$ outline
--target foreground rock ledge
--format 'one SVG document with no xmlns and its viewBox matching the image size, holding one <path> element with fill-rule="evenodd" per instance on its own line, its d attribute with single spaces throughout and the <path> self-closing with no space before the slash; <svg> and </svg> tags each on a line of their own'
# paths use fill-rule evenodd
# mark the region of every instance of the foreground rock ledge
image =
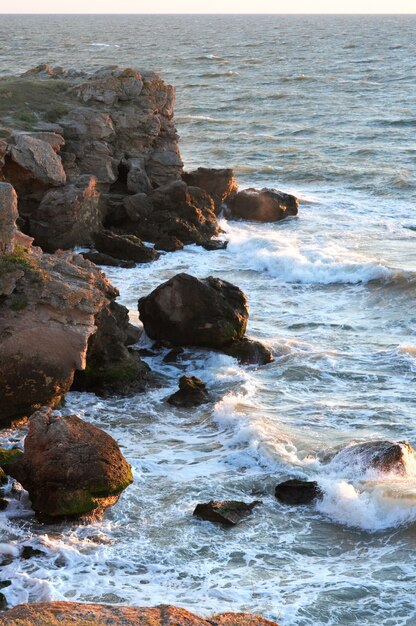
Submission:
<svg viewBox="0 0 416 626">
<path fill-rule="evenodd" d="M 160 606 L 155 608 L 101 605 L 97 604 L 83 604 L 67 602 L 43 602 L 20 605 L 9 611 L 0 615 L 0 625 L 39 626 L 51 626 L 55 624 L 62 624 L 75 626 L 87 624 L 91 626 L 131 626 L 277 626 L 276 623 L 257 616 L 241 613 L 226 613 L 205 619 L 196 616 L 183 609 L 170 606 Z"/>
</svg>

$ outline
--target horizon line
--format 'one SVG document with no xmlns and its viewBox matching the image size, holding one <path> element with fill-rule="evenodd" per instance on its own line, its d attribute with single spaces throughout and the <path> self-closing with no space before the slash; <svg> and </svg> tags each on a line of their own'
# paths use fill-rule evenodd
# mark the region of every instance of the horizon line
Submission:
<svg viewBox="0 0 416 626">
<path fill-rule="evenodd" d="M 105 16 L 109 15 L 114 16 L 130 16 L 134 15 L 147 16 L 250 16 L 248 15 L 258 16 L 262 15 L 269 16 L 275 15 L 290 16 L 309 16 L 313 15 L 322 16 L 403 16 L 416 15 L 416 12 L 383 12 L 379 13 L 371 12 L 323 12 L 264 12 L 245 12 L 241 13 L 229 12 L 219 13 L 197 12 L 180 12 L 171 13 L 163 12 L 150 13 L 136 12 L 77 12 L 46 12 L 40 11 L 38 12 L 20 12 L 16 13 L 10 12 L 0 12 L 0 16 L 10 15 L 13 16 L 39 16 L 37 15 L 64 16 L 80 15 L 89 16 Z"/>
</svg>

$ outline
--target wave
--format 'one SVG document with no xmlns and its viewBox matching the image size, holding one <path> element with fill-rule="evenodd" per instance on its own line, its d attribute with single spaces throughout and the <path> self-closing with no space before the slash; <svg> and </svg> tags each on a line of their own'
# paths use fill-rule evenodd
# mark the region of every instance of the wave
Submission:
<svg viewBox="0 0 416 626">
<path fill-rule="evenodd" d="M 176 122 L 185 122 L 185 121 L 198 123 L 205 122 L 211 123 L 230 124 L 235 124 L 235 120 L 220 118 L 215 118 L 210 116 L 200 115 L 194 115 L 188 114 L 190 115 L 180 115 L 175 118 Z"/>
<path fill-rule="evenodd" d="M 202 77 L 207 78 L 217 78 L 230 77 L 234 77 L 239 76 L 239 72 L 238 72 L 232 70 L 228 70 L 230 71 L 218 72 L 205 72 L 199 75 Z"/>
</svg>

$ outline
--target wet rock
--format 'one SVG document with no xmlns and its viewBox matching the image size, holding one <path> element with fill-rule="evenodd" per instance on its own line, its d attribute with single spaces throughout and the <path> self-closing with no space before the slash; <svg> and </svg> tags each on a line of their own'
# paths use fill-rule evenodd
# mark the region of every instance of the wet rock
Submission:
<svg viewBox="0 0 416 626">
<path fill-rule="evenodd" d="M 179 383 L 179 390 L 169 397 L 167 401 L 168 403 L 177 407 L 185 408 L 189 408 L 209 402 L 211 398 L 206 388 L 206 385 L 197 377 L 185 375 L 180 378 Z"/>
<path fill-rule="evenodd" d="M 6 484 L 8 479 L 3 469 L 0 466 L 0 486 L 2 486 Z M 0 495 L 2 495 L 2 493 L 0 490 Z"/>
<path fill-rule="evenodd" d="M 351 445 L 337 453 L 333 458 L 332 462 L 341 464 L 349 468 L 356 466 L 363 472 L 369 469 L 374 469 L 380 472 L 387 473 L 391 472 L 405 475 L 408 470 L 408 463 L 416 461 L 415 451 L 408 442 L 393 442 L 380 440 Z"/>
<path fill-rule="evenodd" d="M 168 363 L 175 362 L 177 361 L 179 356 L 181 356 L 184 352 L 183 348 L 178 347 L 174 348 L 167 353 L 163 358 L 163 362 Z"/>
<path fill-rule="evenodd" d="M 135 158 L 128 159 L 127 164 L 128 171 L 127 178 L 127 187 L 128 191 L 134 194 L 139 193 L 145 193 L 147 194 L 151 192 L 152 188 L 151 184 L 146 172 L 144 158 L 135 157 Z"/>
<path fill-rule="evenodd" d="M 195 345 L 220 349 L 243 337 L 248 319 L 247 297 L 238 287 L 217 278 L 211 277 L 201 280 L 183 273 L 177 275 L 157 288 L 147 296 L 139 299 L 139 313 L 146 333 L 151 339 L 168 341 L 177 346 Z"/>
<path fill-rule="evenodd" d="M 252 364 L 265 365 L 273 360 L 272 352 L 268 347 L 259 341 L 254 340 L 244 336 L 242 339 L 234 342 L 229 346 L 224 349 L 225 353 L 239 360 L 243 364 Z"/>
<path fill-rule="evenodd" d="M 217 215 L 222 205 L 227 202 L 230 198 L 236 194 L 238 190 L 238 186 L 234 177 L 234 173 L 232 169 L 219 169 L 199 167 L 198 169 L 190 172 L 183 173 L 183 179 L 189 186 L 198 187 L 207 192 L 212 198 L 214 203 Z"/>
<path fill-rule="evenodd" d="M 250 188 L 239 192 L 228 200 L 227 205 L 231 212 L 232 217 L 247 220 L 266 222 L 272 222 L 279 221 L 290 216 L 296 216 L 298 212 L 298 201 L 295 196 L 272 189 L 265 188 L 261 190 Z"/>
<path fill-rule="evenodd" d="M 130 260 L 139 263 L 147 263 L 156 260 L 159 256 L 158 252 L 151 248 L 144 245 L 137 237 L 130 235 L 119 235 L 110 231 L 105 231 L 95 234 L 95 247 L 100 252 L 122 260 Z"/>
<path fill-rule="evenodd" d="M 236 525 L 251 513 L 254 507 L 261 503 L 258 501 L 254 501 L 250 503 L 247 503 L 239 501 L 216 501 L 212 500 L 211 502 L 198 504 L 195 509 L 193 514 L 198 517 L 206 521 L 217 522 L 226 525 Z"/>
<path fill-rule="evenodd" d="M 1 497 L 0 498 L 0 511 L 3 511 L 7 509 L 8 505 L 8 501 L 5 499 Z M 0 610 L 1 608 L 1 597 L 0 599 Z M 0 596 L 2 595 L 1 593 Z"/>
<path fill-rule="evenodd" d="M 17 196 L 14 189 L 10 184 L 0 182 L 0 255 L 13 253 L 15 245 L 15 235 L 17 231 L 16 222 L 18 217 L 17 202 Z"/>
<path fill-rule="evenodd" d="M 184 244 L 180 240 L 173 236 L 167 236 L 167 235 L 159 239 L 155 244 L 155 249 L 170 252 L 181 250 L 184 248 Z"/>
<path fill-rule="evenodd" d="M 300 505 L 312 503 L 313 501 L 322 497 L 322 493 L 316 481 L 306 481 L 298 479 L 291 479 L 277 485 L 275 491 L 275 496 L 280 502 L 291 505 Z"/>
<path fill-rule="evenodd" d="M 33 413 L 29 423 L 29 430 L 25 439 L 23 456 L 14 463 L 8 466 L 8 471 L 28 492 L 34 510 L 38 513 L 52 517 L 74 516 L 78 517 L 98 509 L 102 509 L 114 503 L 119 495 L 133 481 L 130 467 L 122 455 L 116 442 L 105 432 L 74 415 L 66 416 L 53 415 L 51 408 Z"/>
<path fill-rule="evenodd" d="M 203 248 L 209 251 L 221 250 L 226 249 L 228 245 L 228 241 L 222 240 L 216 240 L 212 239 L 214 240 L 207 241 L 202 244 Z"/>
<path fill-rule="evenodd" d="M 33 548 L 32 546 L 26 545 L 28 546 L 24 546 L 20 555 L 21 558 L 27 560 L 31 558 L 37 557 L 45 555 L 45 551 Z"/>
<path fill-rule="evenodd" d="M 97 265 L 111 266 L 125 268 L 132 268 L 136 265 L 134 261 L 124 261 L 113 257 L 107 254 L 102 253 L 94 251 L 84 252 L 81 254 L 84 258 L 92 262 Z"/>
<path fill-rule="evenodd" d="M 10 449 L 0 448 L 0 470 L 7 470 L 7 464 L 12 463 L 22 456 L 22 451 L 16 448 Z"/>
<path fill-rule="evenodd" d="M 72 624 L 76 626 L 91 623 L 91 618 L 97 625 L 104 626 L 154 626 L 278 626 L 276 624 L 257 616 L 244 613 L 228 613 L 215 616 L 206 620 L 188 612 L 183 609 L 165 605 L 157 607 L 138 607 L 114 605 L 76 603 L 68 602 L 39 602 L 19 605 L 10 610 L 4 617 L 0 616 L 0 626 L 17 623 L 21 626 L 45 626 L 45 624 Z"/>
</svg>

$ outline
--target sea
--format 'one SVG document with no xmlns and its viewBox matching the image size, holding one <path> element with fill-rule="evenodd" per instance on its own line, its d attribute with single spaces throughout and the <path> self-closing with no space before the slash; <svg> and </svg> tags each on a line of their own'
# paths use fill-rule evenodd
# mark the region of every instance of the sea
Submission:
<svg viewBox="0 0 416 626">
<path fill-rule="evenodd" d="M 101 522 L 78 525 L 42 525 L 34 519 L 25 491 L 9 486 L 10 507 L 0 515 L 1 577 L 13 583 L 2 591 L 11 606 L 27 601 L 56 600 L 142 605 L 176 604 L 204 616 L 225 611 L 256 612 L 285 626 L 416 626 L 416 464 L 409 454 L 403 475 L 371 471 L 350 454 L 334 460 L 335 453 L 357 443 L 379 440 L 406 441 L 416 447 L 416 16 L 228 15 L 1 16 L 0 20 L 0 76 L 20 73 L 42 62 L 88 70 L 111 64 L 154 70 L 177 88 L 176 121 L 185 168 L 233 167 L 240 187 L 271 187 L 295 194 L 300 199 L 299 216 L 274 225 L 221 220 L 229 248 L 212 252 L 190 245 L 151 264 L 129 269 L 105 268 L 133 322 L 138 322 L 137 300 L 178 272 L 217 276 L 238 285 L 248 296 L 250 311 L 248 334 L 272 347 L 275 361 L 262 367 L 240 365 L 233 358 L 214 352 L 190 348 L 176 364 L 163 363 L 163 354 L 146 359 L 151 368 L 163 375 L 161 387 L 133 397 L 104 399 L 88 393 L 69 393 L 65 409 L 106 430 L 116 439 L 133 468 L 135 480 Z M 195 504 L 213 499 L 263 500 L 250 517 L 234 528 L 224 528 L 193 518 Z M 176 409 L 165 402 L 184 373 L 199 376 L 207 385 L 214 402 L 192 410 Z M 290 507 L 274 499 L 275 484 L 292 477 L 318 481 L 325 497 L 310 506 Z M 21 440 L 22 432 L 2 430 L 0 443 L 10 446 Z M 41 551 L 27 561 L 19 557 L 23 545 Z"/>
</svg>

